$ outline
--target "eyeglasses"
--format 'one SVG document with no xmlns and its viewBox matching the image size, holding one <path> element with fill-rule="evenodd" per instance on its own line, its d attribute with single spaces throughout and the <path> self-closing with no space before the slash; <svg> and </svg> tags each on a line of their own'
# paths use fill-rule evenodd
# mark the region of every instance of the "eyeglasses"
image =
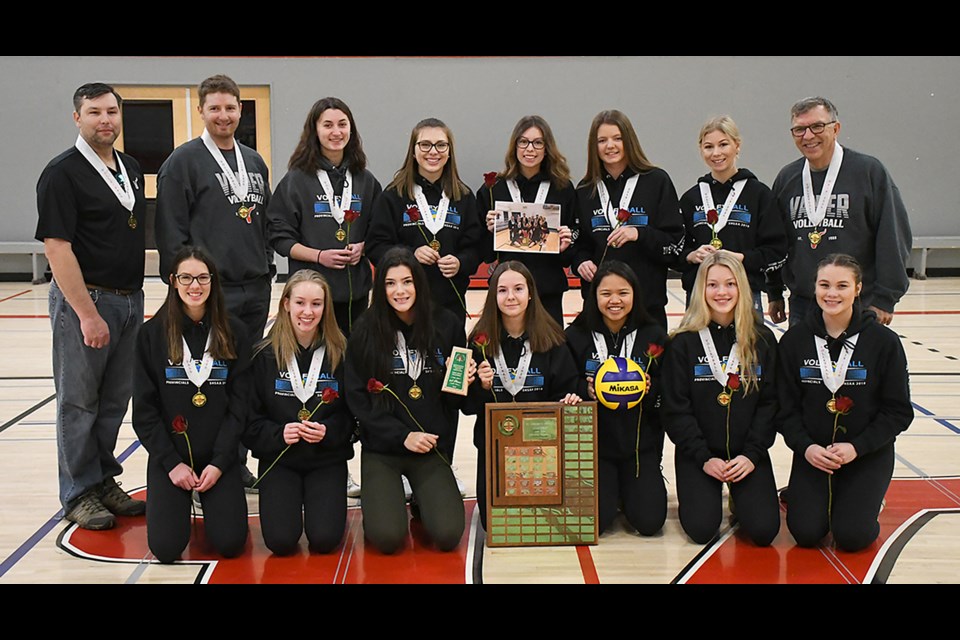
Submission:
<svg viewBox="0 0 960 640">
<path fill-rule="evenodd" d="M 526 149 L 528 146 L 532 145 L 535 150 L 543 150 L 545 147 L 545 141 L 542 139 L 529 140 L 525 138 L 521 138 L 517 140 L 516 147 L 522 149 Z"/>
<path fill-rule="evenodd" d="M 179 283 L 184 286 L 191 286 L 195 279 L 201 286 L 210 285 L 213 276 L 209 273 L 203 273 L 195 276 L 187 273 L 182 273 L 180 274 L 176 274 L 176 278 Z"/>
<path fill-rule="evenodd" d="M 428 141 L 418 141 L 416 144 L 419 150 L 424 153 L 429 153 L 434 147 L 437 152 L 442 154 L 447 152 L 450 146 L 448 141 L 440 141 L 435 143 Z"/>
<path fill-rule="evenodd" d="M 819 122 L 804 126 L 795 126 L 790 129 L 791 134 L 796 138 L 800 138 L 804 136 L 807 129 L 808 129 L 814 134 L 821 134 L 827 126 L 837 122 L 836 120 L 824 123 Z"/>
</svg>

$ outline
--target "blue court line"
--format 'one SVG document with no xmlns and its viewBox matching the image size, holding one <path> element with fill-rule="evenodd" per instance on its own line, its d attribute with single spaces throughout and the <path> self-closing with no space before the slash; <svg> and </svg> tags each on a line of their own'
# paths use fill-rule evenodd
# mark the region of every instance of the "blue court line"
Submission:
<svg viewBox="0 0 960 640">
<path fill-rule="evenodd" d="M 58 512 L 45 523 L 19 547 L 9 556 L 0 563 L 0 578 L 4 575 L 31 550 L 58 524 L 62 521 L 64 513 L 62 507 Z M 134 440 L 118 457 L 118 461 L 122 463 L 127 458 L 140 446 L 139 440 Z"/>
<path fill-rule="evenodd" d="M 944 419 L 935 419 L 934 421 L 949 429 L 955 433 L 960 434 L 960 428 L 954 425 L 948 421 Z M 927 416 L 932 416 L 936 414 L 928 410 L 913 401 L 912 404 L 914 408 L 922 413 Z"/>
</svg>

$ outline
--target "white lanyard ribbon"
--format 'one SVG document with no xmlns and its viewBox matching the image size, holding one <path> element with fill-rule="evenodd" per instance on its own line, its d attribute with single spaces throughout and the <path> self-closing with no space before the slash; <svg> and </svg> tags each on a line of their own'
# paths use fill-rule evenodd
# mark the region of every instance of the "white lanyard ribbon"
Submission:
<svg viewBox="0 0 960 640">
<path fill-rule="evenodd" d="M 747 181 L 747 179 L 739 180 L 734 183 L 730 192 L 724 202 L 721 209 L 718 210 L 718 222 L 712 227 L 717 234 L 724 228 L 735 205 Z M 702 198 L 704 213 L 712 209 L 716 209 L 715 203 L 713 197 L 711 187 L 708 183 L 700 182 L 699 186 Z"/>
<path fill-rule="evenodd" d="M 397 349 L 408 375 L 415 384 L 421 373 L 423 365 L 423 357 L 418 351 L 412 350 L 408 350 L 403 334 L 397 330 Z"/>
<path fill-rule="evenodd" d="M 129 179 L 127 171 L 118 154 L 114 156 L 122 177 L 122 186 L 100 157 L 79 134 L 75 146 L 86 159 L 100 175 L 103 180 L 115 195 L 122 206 L 129 211 L 133 212 L 135 197 L 132 185 Z"/>
<path fill-rule="evenodd" d="M 814 336 L 819 359 L 821 374 L 824 385 L 834 394 L 844 383 L 847 371 L 859 334 L 855 334 L 844 342 L 841 352 L 837 360 L 835 368 L 833 367 L 826 340 L 819 336 Z"/>
<path fill-rule="evenodd" d="M 843 148 L 835 141 L 834 153 L 829 164 L 819 198 L 815 198 L 813 190 L 811 171 L 809 161 L 805 159 L 802 171 L 803 201 L 808 219 L 815 228 L 820 225 L 824 218 L 840 168 L 842 162 Z"/>
<path fill-rule="evenodd" d="M 186 340 L 186 338 L 182 337 L 183 357 L 182 364 L 187 378 L 198 388 L 207 381 L 212 370 L 213 362 L 213 357 L 209 351 L 212 338 L 212 331 L 208 333 L 200 366 L 197 367 Z"/>
<path fill-rule="evenodd" d="M 601 363 L 608 359 L 609 356 L 605 338 L 598 332 L 592 332 L 593 339 L 598 358 Z M 618 356 L 628 358 L 632 352 L 636 337 L 637 331 L 636 329 L 627 334 L 619 350 Z"/>
<path fill-rule="evenodd" d="M 516 369 L 516 373 L 512 375 L 507 367 L 502 349 L 497 352 L 494 357 L 495 370 L 500 378 L 504 389 L 514 397 L 524 388 L 525 381 L 533 353 L 530 347 L 528 338 L 523 344 L 523 352 L 518 362 Z"/>
<path fill-rule="evenodd" d="M 601 206 L 612 229 L 617 226 L 617 217 L 620 209 L 629 209 L 629 205 L 639 177 L 639 173 L 627 179 L 624 189 L 621 196 L 618 208 L 614 210 L 610 208 L 610 197 L 605 183 L 601 180 L 597 185 Z"/>
<path fill-rule="evenodd" d="M 428 230 L 432 232 L 434 236 L 443 228 L 445 221 L 450 200 L 446 194 L 442 192 L 442 196 L 437 206 L 436 214 L 434 215 L 423 191 L 421 185 L 414 185 L 414 192 L 417 205 L 424 223 Z"/>
<path fill-rule="evenodd" d="M 236 158 L 237 170 L 236 175 L 226 161 L 221 151 L 216 145 L 208 131 L 204 129 L 201 138 L 208 151 L 215 160 L 228 181 L 234 193 L 242 203 L 246 199 L 249 189 L 249 179 L 238 141 L 234 140 L 233 150 Z"/>
<path fill-rule="evenodd" d="M 731 347 L 725 367 L 721 362 L 712 336 L 708 327 L 703 327 L 698 333 L 706 355 L 712 374 L 715 379 L 721 386 L 726 387 L 729 373 L 737 373 L 739 368 L 739 359 L 738 346 L 735 342 Z"/>
<path fill-rule="evenodd" d="M 317 171 L 317 176 L 323 190 L 328 200 L 330 211 L 334 219 L 338 224 L 342 224 L 344 220 L 344 210 L 352 207 L 352 177 L 349 169 L 345 173 L 345 182 L 340 200 L 337 201 L 333 187 L 327 171 L 321 169 Z"/>
<path fill-rule="evenodd" d="M 304 405 L 315 394 L 319 378 L 322 362 L 325 352 L 325 346 L 320 346 L 313 353 L 305 383 L 301 373 L 296 355 L 292 356 L 287 363 L 287 369 L 290 377 L 291 387 L 294 394 Z"/>
<path fill-rule="evenodd" d="M 549 181 L 544 180 L 540 183 L 534 203 L 541 205 L 545 203 L 546 197 L 549 191 L 550 185 Z M 513 203 L 521 203 L 523 202 L 520 190 L 515 180 L 511 179 L 506 181 Z"/>
</svg>

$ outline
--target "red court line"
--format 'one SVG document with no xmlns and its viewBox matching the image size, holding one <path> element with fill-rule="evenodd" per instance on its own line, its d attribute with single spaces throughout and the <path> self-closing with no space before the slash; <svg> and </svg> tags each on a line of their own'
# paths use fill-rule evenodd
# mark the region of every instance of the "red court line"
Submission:
<svg viewBox="0 0 960 640">
<path fill-rule="evenodd" d="M 576 550 L 581 569 L 584 579 L 585 584 L 600 584 L 599 578 L 589 547 L 585 545 L 577 545 Z"/>
<path fill-rule="evenodd" d="M 31 293 L 32 289 L 29 289 L 13 295 L 0 299 L 0 302 L 3 302 L 27 293 Z"/>
</svg>

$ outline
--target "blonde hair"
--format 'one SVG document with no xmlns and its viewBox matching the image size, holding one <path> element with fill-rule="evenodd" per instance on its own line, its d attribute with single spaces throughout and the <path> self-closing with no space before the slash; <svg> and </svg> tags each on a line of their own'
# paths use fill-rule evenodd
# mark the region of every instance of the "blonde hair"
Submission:
<svg viewBox="0 0 960 640">
<path fill-rule="evenodd" d="M 732 118 L 727 115 L 721 115 L 710 118 L 701 128 L 698 139 L 698 145 L 701 145 L 705 136 L 714 131 L 720 131 L 731 139 L 739 146 L 742 142 L 738 127 Z"/>
<path fill-rule="evenodd" d="M 759 387 L 755 369 L 758 362 L 757 344 L 759 337 L 752 300 L 752 293 L 745 270 L 741 262 L 731 253 L 725 250 L 718 250 L 703 260 L 698 269 L 689 305 L 679 326 L 671 334 L 671 338 L 683 332 L 698 332 L 709 325 L 711 321 L 711 311 L 705 296 L 707 275 L 710 269 L 715 266 L 727 267 L 734 276 L 738 290 L 738 299 L 734 311 L 734 320 L 740 364 L 740 377 L 744 384 L 744 394 Z"/>
<path fill-rule="evenodd" d="M 325 278 L 318 272 L 311 269 L 302 269 L 297 271 L 288 278 L 281 295 L 275 320 L 268 334 L 258 345 L 257 352 L 262 351 L 267 345 L 271 346 L 275 356 L 278 370 L 285 370 L 290 359 L 296 357 L 299 347 L 289 313 L 284 304 L 291 299 L 293 288 L 304 282 L 311 282 L 320 285 L 324 294 L 324 307 L 318 330 L 311 347 L 315 348 L 325 344 L 327 357 L 330 363 L 331 371 L 336 369 L 343 357 L 346 346 L 346 340 L 336 321 L 331 290 Z"/>
</svg>

